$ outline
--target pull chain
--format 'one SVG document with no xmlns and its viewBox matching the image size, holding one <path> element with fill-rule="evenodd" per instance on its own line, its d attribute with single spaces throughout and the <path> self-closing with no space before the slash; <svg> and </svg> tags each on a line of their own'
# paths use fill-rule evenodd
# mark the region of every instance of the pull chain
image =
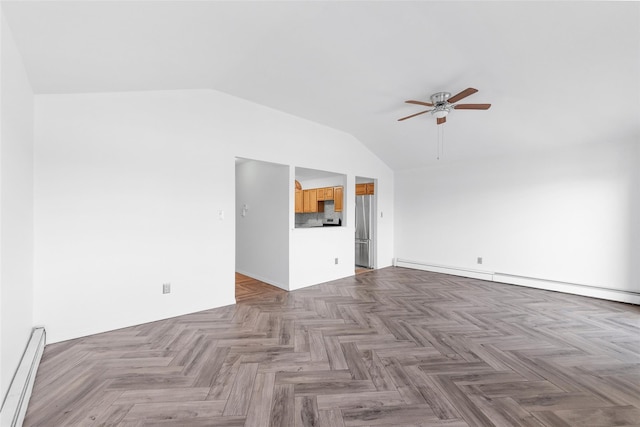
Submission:
<svg viewBox="0 0 640 427">
<path fill-rule="evenodd" d="M 437 127 L 438 131 L 437 150 L 437 160 L 440 160 L 441 155 L 443 155 L 444 143 L 444 126 L 442 125 L 438 125 Z"/>
<path fill-rule="evenodd" d="M 437 160 L 440 160 L 440 141 L 441 137 L 440 126 L 437 126 Z"/>
<path fill-rule="evenodd" d="M 441 139 L 440 143 L 441 145 L 440 149 L 440 153 L 443 157 L 444 153 L 444 124 L 440 126 L 441 128 Z"/>
</svg>

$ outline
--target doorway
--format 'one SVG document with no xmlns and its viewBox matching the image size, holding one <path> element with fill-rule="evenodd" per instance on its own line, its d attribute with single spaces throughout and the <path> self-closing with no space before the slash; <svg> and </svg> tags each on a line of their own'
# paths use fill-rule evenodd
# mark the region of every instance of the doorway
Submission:
<svg viewBox="0 0 640 427">
<path fill-rule="evenodd" d="M 356 177 L 355 200 L 355 262 L 356 275 L 368 271 L 375 268 L 376 260 L 376 229 L 377 221 L 376 184 L 376 180 L 372 178 L 362 177 Z"/>
<path fill-rule="evenodd" d="M 289 240 L 290 166 L 243 158 L 236 158 L 235 175 L 235 196 L 236 200 L 235 221 L 235 271 L 258 282 L 274 286 L 284 290 L 289 289 Z"/>
</svg>

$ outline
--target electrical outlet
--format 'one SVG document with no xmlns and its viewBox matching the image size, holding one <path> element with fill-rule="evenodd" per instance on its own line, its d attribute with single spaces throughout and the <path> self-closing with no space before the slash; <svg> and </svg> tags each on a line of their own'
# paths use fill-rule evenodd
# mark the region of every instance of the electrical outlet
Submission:
<svg viewBox="0 0 640 427">
<path fill-rule="evenodd" d="M 171 292 L 171 284 L 169 283 L 164 283 L 163 286 L 163 294 L 167 294 Z"/>
<path fill-rule="evenodd" d="M 335 258 L 335 263 L 336 265 L 339 264 L 339 258 Z"/>
<path fill-rule="evenodd" d="M 477 260 L 477 264 L 481 264 L 483 263 L 483 259 L 482 257 L 478 257 Z"/>
</svg>

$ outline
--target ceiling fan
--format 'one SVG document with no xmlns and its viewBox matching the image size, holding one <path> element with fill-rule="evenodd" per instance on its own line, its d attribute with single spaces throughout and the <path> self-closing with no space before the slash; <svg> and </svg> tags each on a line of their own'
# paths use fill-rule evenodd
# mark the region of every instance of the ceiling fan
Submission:
<svg viewBox="0 0 640 427">
<path fill-rule="evenodd" d="M 398 121 L 402 121 L 414 117 L 430 112 L 433 116 L 437 118 L 437 124 L 439 125 L 446 122 L 446 117 L 452 109 L 457 109 L 461 110 L 465 109 L 470 110 L 486 110 L 490 108 L 492 104 L 454 104 L 457 102 L 479 91 L 473 88 L 468 88 L 451 97 L 450 92 L 439 92 L 430 96 L 431 102 L 426 102 L 414 100 L 407 100 L 405 103 L 420 105 L 435 108 L 427 110 L 398 119 Z"/>
</svg>

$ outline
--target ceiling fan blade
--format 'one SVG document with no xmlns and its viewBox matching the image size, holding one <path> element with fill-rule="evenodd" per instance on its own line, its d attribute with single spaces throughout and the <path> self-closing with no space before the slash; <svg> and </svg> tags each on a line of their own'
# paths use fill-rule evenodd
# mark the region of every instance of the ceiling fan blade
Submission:
<svg viewBox="0 0 640 427">
<path fill-rule="evenodd" d="M 437 118 L 437 125 L 444 124 L 446 121 L 446 117 L 442 117 L 444 118 Z"/>
<path fill-rule="evenodd" d="M 431 107 L 434 105 L 431 103 L 420 101 L 412 100 L 408 100 L 404 103 L 414 104 Z"/>
<path fill-rule="evenodd" d="M 451 104 L 456 102 L 477 92 L 478 92 L 478 90 L 474 88 L 468 88 L 455 95 L 447 100 Z"/>
<path fill-rule="evenodd" d="M 398 121 L 402 121 L 419 115 L 432 111 L 433 110 L 427 110 L 425 111 L 424 111 L 408 116 L 398 119 Z"/>
<path fill-rule="evenodd" d="M 454 109 L 458 109 L 477 110 L 486 110 L 490 108 L 492 104 L 459 104 L 453 106 Z"/>
</svg>

